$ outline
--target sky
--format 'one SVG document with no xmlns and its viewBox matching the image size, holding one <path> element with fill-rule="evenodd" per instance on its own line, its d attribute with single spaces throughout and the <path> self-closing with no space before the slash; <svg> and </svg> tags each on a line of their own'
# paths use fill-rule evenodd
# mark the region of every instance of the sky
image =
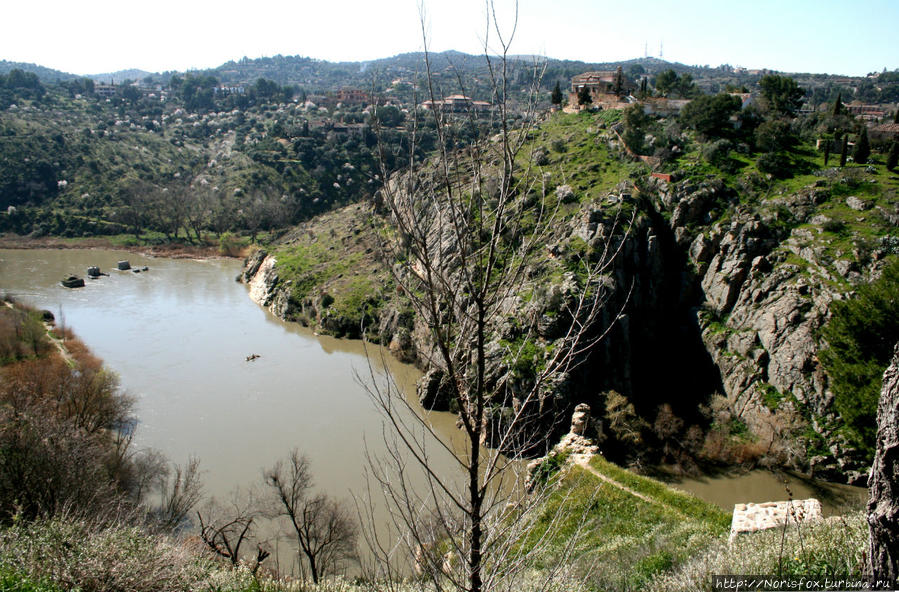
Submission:
<svg viewBox="0 0 899 592">
<path fill-rule="evenodd" d="M 5 25 L 0 40 L 0 59 L 36 64 L 76 74 L 99 74 L 134 68 L 153 72 L 212 68 L 231 60 L 281 55 L 297 55 L 332 61 L 365 61 L 423 49 L 419 0 L 219 0 L 215 2 L 191 0 L 36 0 L 4 3 L 0 11 Z M 615 0 L 517 0 L 517 28 L 514 0 L 493 0 L 503 39 L 512 38 L 509 52 L 592 62 L 620 61 L 647 55 L 690 65 L 729 65 L 792 72 L 808 72 L 856 75 L 899 69 L 899 0 L 753 0 L 738 2 L 730 0 Z M 429 49 L 484 53 L 485 42 L 491 53 L 501 48 L 496 28 L 487 28 L 486 0 L 425 0 L 424 18 Z"/>
</svg>

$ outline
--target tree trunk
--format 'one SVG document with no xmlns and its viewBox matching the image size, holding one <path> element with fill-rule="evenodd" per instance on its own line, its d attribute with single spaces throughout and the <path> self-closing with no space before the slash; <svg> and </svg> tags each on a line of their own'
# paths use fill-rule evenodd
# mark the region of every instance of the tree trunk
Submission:
<svg viewBox="0 0 899 592">
<path fill-rule="evenodd" d="M 878 426 L 875 457 L 869 480 L 870 496 L 867 508 L 867 519 L 869 526 L 868 568 L 870 581 L 881 589 L 885 586 L 892 587 L 899 577 L 899 345 L 897 343 L 890 366 L 885 370 L 877 417 Z"/>
</svg>

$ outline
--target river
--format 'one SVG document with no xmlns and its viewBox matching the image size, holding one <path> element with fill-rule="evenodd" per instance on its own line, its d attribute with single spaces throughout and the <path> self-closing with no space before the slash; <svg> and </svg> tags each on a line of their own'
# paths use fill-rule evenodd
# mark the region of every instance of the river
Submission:
<svg viewBox="0 0 899 592">
<path fill-rule="evenodd" d="M 241 267 L 238 261 L 221 259 L 197 260 L 150 258 L 122 251 L 76 250 L 0 250 L 0 290 L 38 308 L 50 310 L 120 377 L 122 386 L 137 400 L 137 446 L 157 448 L 174 462 L 185 463 L 191 455 L 200 459 L 206 493 L 222 498 L 234 487 L 261 483 L 261 472 L 296 447 L 310 458 L 317 487 L 342 499 L 364 489 L 365 445 L 375 454 L 383 452 L 382 420 L 355 374 L 368 374 L 368 364 L 361 342 L 320 337 L 296 324 L 282 322 L 250 300 L 246 286 L 234 280 Z M 110 276 L 88 281 L 84 288 L 67 289 L 58 282 L 70 274 L 84 275 L 90 265 L 97 265 Z M 419 371 L 385 356 L 397 383 L 410 394 Z M 453 415 L 435 412 L 429 418 L 447 438 L 457 434 Z M 451 470 L 449 456 L 435 453 L 433 460 L 438 470 Z M 116 271 L 116 262 L 125 259 L 145 273 Z M 252 353 L 260 356 L 251 362 L 246 360 Z"/>
<path fill-rule="evenodd" d="M 368 374 L 367 360 L 361 342 L 321 337 L 295 324 L 282 322 L 250 300 L 245 286 L 234 281 L 241 265 L 233 260 L 183 260 L 148 258 L 131 253 L 105 250 L 0 250 L 0 290 L 36 307 L 53 311 L 59 323 L 69 327 L 120 376 L 122 386 L 136 398 L 139 423 L 136 444 L 158 449 L 175 462 L 185 463 L 191 455 L 200 459 L 206 493 L 222 498 L 235 487 L 261 483 L 261 471 L 296 447 L 309 457 L 318 488 L 343 499 L 363 490 L 366 446 L 375 454 L 383 453 L 382 420 L 355 374 Z M 735 503 L 783 500 L 788 495 L 781 482 L 768 472 L 758 471 L 738 476 L 726 475 L 681 481 L 673 484 L 730 511 Z M 790 485 L 793 498 L 820 497 L 829 513 L 847 504 L 857 505 L 865 490 L 824 484 L 794 476 Z M 88 281 L 84 288 L 66 289 L 58 281 L 71 273 L 83 275 L 89 265 L 98 265 L 110 276 Z M 419 372 L 384 355 L 399 386 L 411 394 Z M 429 416 L 443 439 L 459 437 L 452 414 L 434 413 Z M 437 471 L 453 471 L 449 455 L 435 454 L 432 460 Z M 116 271 L 116 261 L 123 259 L 149 270 L 139 273 Z M 260 357 L 246 361 L 252 353 Z"/>
</svg>

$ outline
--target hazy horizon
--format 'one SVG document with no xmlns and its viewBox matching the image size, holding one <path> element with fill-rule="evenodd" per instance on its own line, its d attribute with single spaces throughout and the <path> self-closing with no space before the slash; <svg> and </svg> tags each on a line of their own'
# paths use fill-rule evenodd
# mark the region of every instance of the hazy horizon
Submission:
<svg viewBox="0 0 899 592">
<path fill-rule="evenodd" d="M 151 72 L 205 70 L 239 59 L 294 55 L 332 62 L 372 61 L 423 49 L 421 20 L 417 0 L 383 0 L 377 3 L 343 0 L 330 3 L 296 2 L 284 6 L 273 0 L 256 0 L 251 11 L 238 4 L 187 3 L 159 0 L 149 12 L 140 6 L 104 0 L 85 0 L 79 4 L 52 0 L 44 3 L 18 3 L 3 9 L 9 26 L 0 40 L 0 59 L 34 64 L 77 75 L 98 75 L 133 69 Z M 821 73 L 856 76 L 899 68 L 899 38 L 892 29 L 899 18 L 899 3 L 888 0 L 861 0 L 848 9 L 836 0 L 780 2 L 761 0 L 740 9 L 711 0 L 689 0 L 674 7 L 660 0 L 649 0 L 629 5 L 572 0 L 559 9 L 537 0 L 519 0 L 516 32 L 509 53 L 597 63 L 623 61 L 646 55 L 692 66 L 718 66 L 722 64 L 797 73 Z M 455 50 L 476 55 L 485 51 L 500 52 L 499 34 L 508 39 L 516 22 L 514 0 L 496 0 L 494 8 L 501 30 L 488 29 L 484 0 L 459 0 L 452 5 L 434 2 L 425 5 L 425 31 L 431 51 Z"/>
</svg>

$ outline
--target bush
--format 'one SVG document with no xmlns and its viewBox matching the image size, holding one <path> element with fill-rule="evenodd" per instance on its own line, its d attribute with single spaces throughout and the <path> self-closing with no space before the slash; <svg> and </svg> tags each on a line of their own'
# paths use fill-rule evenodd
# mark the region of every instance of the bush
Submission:
<svg viewBox="0 0 899 592">
<path fill-rule="evenodd" d="M 97 592 L 139 592 L 150 590 L 162 592 L 209 588 L 194 587 L 214 572 L 214 564 L 199 553 L 166 537 L 150 535 L 135 527 L 115 525 L 107 526 L 84 520 L 55 519 L 16 525 L 0 533 L 0 574 L 11 572 L 29 584 L 17 589 L 38 591 L 73 590 L 89 590 Z"/>
<path fill-rule="evenodd" d="M 784 179 L 792 176 L 791 164 L 789 159 L 785 154 L 779 153 L 765 153 L 758 157 L 757 163 L 758 169 L 764 173 L 770 174 L 774 177 Z"/>
<path fill-rule="evenodd" d="M 845 423 L 845 429 L 851 440 L 870 456 L 873 452 L 877 426 L 876 417 L 883 372 L 888 364 L 894 347 L 899 337 L 899 260 L 895 260 L 884 268 L 881 279 L 858 287 L 856 298 L 831 304 L 831 318 L 823 328 L 821 335 L 828 346 L 819 353 L 819 358 L 828 374 L 836 408 Z"/>
</svg>

